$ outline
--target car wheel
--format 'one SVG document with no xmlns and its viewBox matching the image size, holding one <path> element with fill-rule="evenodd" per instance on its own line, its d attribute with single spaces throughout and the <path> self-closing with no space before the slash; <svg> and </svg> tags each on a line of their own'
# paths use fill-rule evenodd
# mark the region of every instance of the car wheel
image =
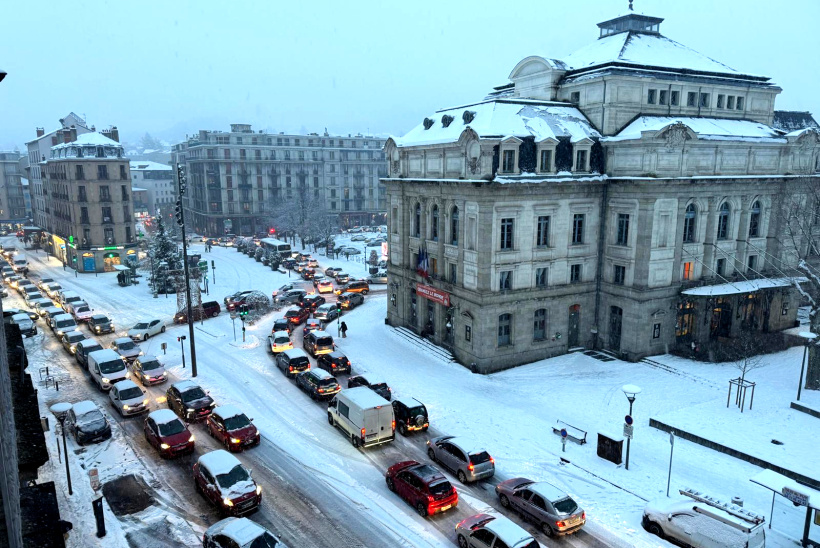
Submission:
<svg viewBox="0 0 820 548">
<path fill-rule="evenodd" d="M 434 451 L 432 448 L 428 448 L 428 455 L 430 459 L 434 462 L 437 462 L 436 456 Z"/>
<path fill-rule="evenodd" d="M 418 513 L 421 517 L 427 517 L 428 513 L 427 508 L 423 503 L 419 502 L 416 506 L 416 509 Z"/>
<path fill-rule="evenodd" d="M 351 438 L 351 442 L 354 447 L 355 448 L 359 448 L 359 438 L 358 438 L 354 435 L 352 435 Z"/>
<path fill-rule="evenodd" d="M 501 506 L 505 508 L 506 509 L 510 507 L 510 502 L 507 496 L 503 494 L 502 493 L 499 497 Z"/>
<path fill-rule="evenodd" d="M 548 537 L 552 537 L 554 533 L 550 525 L 546 522 L 542 522 L 540 528 L 544 535 Z"/>
<path fill-rule="evenodd" d="M 460 548 L 468 548 L 468 546 L 466 538 L 462 535 L 458 535 L 457 540 L 459 547 Z"/>
<path fill-rule="evenodd" d="M 395 493 L 395 486 L 394 482 L 392 478 L 388 477 L 386 480 L 387 486 L 390 491 L 394 491 Z"/>
<path fill-rule="evenodd" d="M 657 536 L 662 539 L 665 538 L 664 532 L 659 525 L 653 522 L 650 522 L 647 527 L 648 532 L 652 534 Z"/>
<path fill-rule="evenodd" d="M 147 341 L 149 338 L 149 334 L 145 333 L 143 337 L 143 341 Z"/>
<path fill-rule="evenodd" d="M 328 421 L 331 426 L 335 426 L 333 417 L 329 412 L 328 414 Z"/>
<path fill-rule="evenodd" d="M 166 329 L 165 325 L 164 327 L 163 325 L 161 328 L 161 332 L 160 330 L 161 333 L 165 333 Z"/>
<path fill-rule="evenodd" d="M 459 470 L 457 474 L 458 479 L 462 484 L 466 484 L 467 482 L 467 478 L 465 473 L 461 470 Z"/>
<path fill-rule="evenodd" d="M 218 316 L 218 312 L 214 312 L 211 316 L 213 318 L 217 317 Z"/>
<path fill-rule="evenodd" d="M 404 423 L 400 423 L 399 427 L 399 431 L 402 436 L 406 436 L 408 435 L 408 431 L 406 426 Z"/>
<path fill-rule="evenodd" d="M 367 295 L 368 294 L 368 290 L 363 290 L 362 293 L 363 295 Z"/>
</svg>

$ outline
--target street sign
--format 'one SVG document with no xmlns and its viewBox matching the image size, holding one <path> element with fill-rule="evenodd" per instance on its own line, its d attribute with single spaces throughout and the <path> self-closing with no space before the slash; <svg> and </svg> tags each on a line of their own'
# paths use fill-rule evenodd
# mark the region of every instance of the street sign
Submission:
<svg viewBox="0 0 820 548">
<path fill-rule="evenodd" d="M 633 437 L 633 426 L 625 423 L 624 427 L 623 434 L 625 438 L 632 439 Z"/>
<path fill-rule="evenodd" d="M 560 436 L 561 434 L 562 438 L 566 438 L 568 435 L 568 434 L 567 430 L 562 428 L 560 431 Z"/>
<path fill-rule="evenodd" d="M 788 487 L 784 486 L 781 491 L 781 494 L 786 498 L 795 504 L 803 506 L 808 506 L 809 500 L 809 495 L 806 494 Z"/>
<path fill-rule="evenodd" d="M 628 425 L 632 425 L 633 423 L 633 419 L 630 415 L 626 415 L 625 418 L 625 423 Z"/>
<path fill-rule="evenodd" d="M 98 469 L 97 468 L 93 468 L 89 470 L 89 476 L 91 487 L 95 492 L 99 490 L 101 486 L 99 478 Z"/>
</svg>

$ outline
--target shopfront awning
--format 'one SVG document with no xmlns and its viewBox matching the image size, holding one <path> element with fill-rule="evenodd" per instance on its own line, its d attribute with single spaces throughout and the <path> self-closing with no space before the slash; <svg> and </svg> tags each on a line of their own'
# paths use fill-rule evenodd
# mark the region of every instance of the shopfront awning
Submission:
<svg viewBox="0 0 820 548">
<path fill-rule="evenodd" d="M 701 286 L 682 291 L 682 295 L 695 296 L 722 296 L 733 295 L 756 292 L 760 290 L 792 286 L 796 283 L 803 283 L 809 281 L 805 277 L 788 277 L 786 278 L 776 278 L 738 281 L 715 285 Z"/>
<path fill-rule="evenodd" d="M 131 271 L 131 267 L 123 265 L 117 264 L 112 266 L 114 267 L 113 268 L 118 271 L 125 271 L 129 272 Z"/>
</svg>

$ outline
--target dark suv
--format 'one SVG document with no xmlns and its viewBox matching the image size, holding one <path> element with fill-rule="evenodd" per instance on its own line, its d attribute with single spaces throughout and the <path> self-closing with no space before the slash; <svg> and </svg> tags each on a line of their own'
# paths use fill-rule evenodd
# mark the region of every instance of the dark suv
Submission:
<svg viewBox="0 0 820 548">
<path fill-rule="evenodd" d="M 282 352 L 277 355 L 276 360 L 277 367 L 285 373 L 289 377 L 294 377 L 301 372 L 310 370 L 310 362 L 308 357 L 302 349 L 290 349 Z"/>
<path fill-rule="evenodd" d="M 389 401 L 392 399 L 392 393 L 391 389 L 386 382 L 371 382 L 363 376 L 359 375 L 360 376 L 352 376 L 348 378 L 348 388 L 352 388 L 360 386 L 366 386 L 378 394 L 385 399 Z"/>
<path fill-rule="evenodd" d="M 392 402 L 396 424 L 399 431 L 403 436 L 407 436 L 411 431 L 426 431 L 429 426 L 429 420 L 428 413 L 425 406 L 416 399 L 409 397 L 402 397 Z"/>
<path fill-rule="evenodd" d="M 202 303 L 201 313 L 199 307 L 192 307 L 192 314 L 194 321 L 198 321 L 204 318 L 209 318 L 218 316 L 221 311 L 220 305 L 215 301 L 210 301 Z M 174 323 L 181 324 L 187 323 L 187 310 L 184 310 L 176 313 L 174 317 Z"/>
<path fill-rule="evenodd" d="M 351 370 L 351 361 L 341 352 L 335 351 L 330 353 L 320 355 L 317 359 L 317 367 L 324 370 L 333 375 L 344 373 L 350 374 Z"/>
<path fill-rule="evenodd" d="M 294 324 L 290 322 L 287 318 L 279 318 L 274 321 L 272 332 L 283 331 L 288 331 L 290 334 L 294 329 Z"/>
<path fill-rule="evenodd" d="M 310 311 L 306 309 L 298 308 L 289 310 L 285 313 L 285 317 L 294 325 L 298 325 L 302 323 L 308 319 L 310 315 Z"/>
<path fill-rule="evenodd" d="M 297 304 L 302 308 L 310 310 L 311 312 L 316 310 L 319 306 L 326 303 L 326 300 L 323 296 L 311 294 L 312 295 L 307 295 Z"/>
<path fill-rule="evenodd" d="M 114 326 L 112 321 L 104 314 L 94 314 L 87 322 L 88 327 L 93 333 L 98 334 L 109 333 L 114 332 Z"/>
<path fill-rule="evenodd" d="M 189 422 L 206 418 L 215 406 L 214 400 L 199 386 L 189 380 L 185 380 L 176 383 L 169 387 L 166 393 L 166 400 L 169 408 L 175 412 L 180 417 Z"/>
</svg>

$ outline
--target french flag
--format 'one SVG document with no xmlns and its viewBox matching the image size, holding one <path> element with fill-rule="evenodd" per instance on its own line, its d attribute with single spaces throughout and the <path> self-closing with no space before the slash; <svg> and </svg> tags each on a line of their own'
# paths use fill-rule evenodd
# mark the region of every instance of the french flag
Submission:
<svg viewBox="0 0 820 548">
<path fill-rule="evenodd" d="M 417 273 L 425 279 L 429 279 L 429 259 L 426 250 L 420 249 L 418 254 L 417 265 Z"/>
</svg>

